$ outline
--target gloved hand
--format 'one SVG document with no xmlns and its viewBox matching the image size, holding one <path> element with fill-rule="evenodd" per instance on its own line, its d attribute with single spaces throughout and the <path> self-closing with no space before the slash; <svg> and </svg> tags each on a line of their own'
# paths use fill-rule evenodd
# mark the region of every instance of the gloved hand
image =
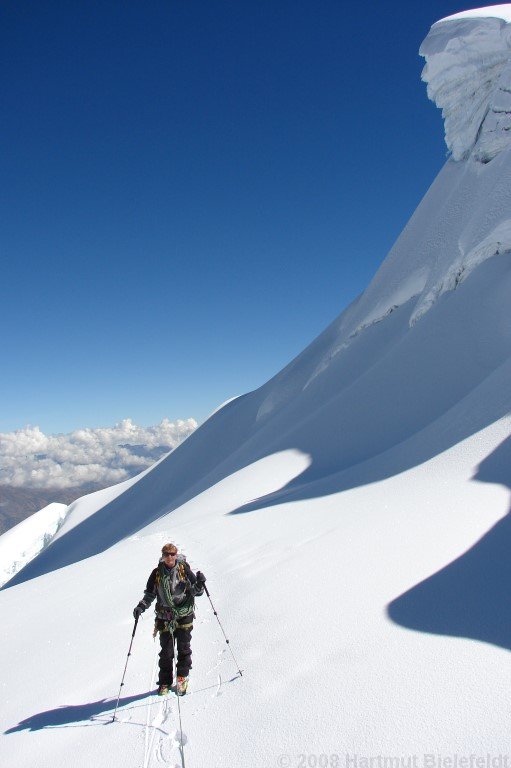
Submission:
<svg viewBox="0 0 511 768">
<path fill-rule="evenodd" d="M 135 619 L 138 619 L 143 612 L 145 611 L 146 607 L 142 602 L 139 602 L 133 611 L 133 615 Z"/>
<path fill-rule="evenodd" d="M 205 576 L 201 571 L 197 571 L 196 576 L 196 581 L 198 585 L 204 585 L 206 581 L 206 577 Z"/>
</svg>

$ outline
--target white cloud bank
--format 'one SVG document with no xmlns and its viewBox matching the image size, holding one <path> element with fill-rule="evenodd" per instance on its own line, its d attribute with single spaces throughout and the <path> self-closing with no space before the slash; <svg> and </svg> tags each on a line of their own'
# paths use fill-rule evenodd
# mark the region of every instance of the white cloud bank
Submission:
<svg viewBox="0 0 511 768">
<path fill-rule="evenodd" d="M 165 418 L 159 425 L 148 427 L 139 427 L 127 418 L 110 428 L 82 429 L 66 434 L 46 435 L 37 427 L 28 426 L 10 433 L 0 433 L 0 484 L 20 487 L 41 488 L 45 487 L 64 488 L 79 486 L 89 483 L 109 485 L 123 481 L 148 467 L 166 453 L 172 450 L 197 428 L 197 422 L 193 418 L 172 422 Z"/>
</svg>

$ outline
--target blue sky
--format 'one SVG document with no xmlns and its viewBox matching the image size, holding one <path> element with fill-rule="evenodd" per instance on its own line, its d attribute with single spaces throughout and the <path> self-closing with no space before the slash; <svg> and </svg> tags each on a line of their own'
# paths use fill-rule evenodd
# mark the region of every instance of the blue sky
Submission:
<svg viewBox="0 0 511 768">
<path fill-rule="evenodd" d="M 344 4 L 338 0 L 199 0 L 18 2 L 6 0 L 0 10 L 3 152 L 0 159 L 2 281 L 0 311 L 0 432 L 32 424 L 50 433 L 104 425 L 129 417 L 146 426 L 168 418 L 204 417 L 225 398 L 257 388 L 302 350 L 367 284 L 445 160 L 441 114 L 427 98 L 417 49 L 434 21 L 468 6 L 449 2 Z"/>
</svg>

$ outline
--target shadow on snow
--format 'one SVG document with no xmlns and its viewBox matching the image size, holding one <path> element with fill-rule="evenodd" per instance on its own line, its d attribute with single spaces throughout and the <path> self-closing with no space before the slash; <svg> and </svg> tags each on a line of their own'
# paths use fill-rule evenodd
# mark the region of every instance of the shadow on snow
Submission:
<svg viewBox="0 0 511 768">
<path fill-rule="evenodd" d="M 4 732 L 6 735 L 25 730 L 34 731 L 59 727 L 73 727 L 91 720 L 90 724 L 107 724 L 111 722 L 116 700 L 108 699 L 104 699 L 80 705 L 63 705 L 54 709 L 38 713 L 23 720 L 16 726 L 10 728 Z M 154 691 L 121 698 L 119 704 L 118 715 L 122 714 L 122 708 L 153 695 Z M 108 713 L 109 717 L 98 719 L 100 715 L 106 715 Z"/>
<path fill-rule="evenodd" d="M 443 295 L 421 321 L 410 328 L 409 319 L 414 307 L 413 299 L 359 335 L 339 354 L 333 352 L 327 368 L 312 378 L 326 349 L 333 349 L 338 334 L 337 321 L 294 361 L 262 388 L 230 402 L 216 413 L 172 453 L 126 491 L 60 537 L 4 586 L 3 590 L 100 553 L 238 471 L 266 457 L 292 448 L 311 458 L 309 467 L 279 490 L 225 513 L 242 514 L 294 501 L 329 495 L 384 479 L 421 464 L 502 418 L 511 411 L 511 335 L 507 332 L 509 297 L 497 291 L 509 278 L 509 255 L 485 261 L 456 291 Z M 400 624 L 423 631 L 475 637 L 509 648 L 511 633 L 511 614 L 504 591 L 510 581 L 511 518 L 505 517 L 470 552 L 390 604 L 389 616 Z M 510 445 L 508 440 L 480 466 L 477 479 L 487 482 L 505 482 L 509 487 Z M 75 719 L 67 708 L 36 717 L 43 727 Z"/>
<path fill-rule="evenodd" d="M 511 583 L 511 510 L 465 553 L 391 602 L 388 607 L 388 616 L 397 624 L 416 631 L 473 639 L 489 643 L 511 650 L 511 604 L 509 600 L 509 587 Z M 480 465 L 474 479 L 483 482 L 504 485 L 511 489 L 511 436 L 501 443 Z"/>
<path fill-rule="evenodd" d="M 115 707 L 116 699 L 104 699 L 80 705 L 65 705 L 33 715 L 23 720 L 19 724 L 8 729 L 3 733 L 7 735 L 25 730 L 34 731 L 53 728 L 72 727 L 85 727 L 95 725 L 107 725 L 113 722 L 112 718 Z M 117 720 L 121 719 L 122 723 L 132 725 L 144 725 L 141 723 L 122 721 L 123 714 L 134 709 L 146 706 L 146 703 L 135 704 L 158 694 L 156 690 L 127 697 L 120 698 L 117 713 Z M 186 698 L 214 689 L 219 690 L 219 685 L 217 683 L 189 691 Z M 222 687 L 239 679 L 239 673 L 221 683 Z"/>
</svg>

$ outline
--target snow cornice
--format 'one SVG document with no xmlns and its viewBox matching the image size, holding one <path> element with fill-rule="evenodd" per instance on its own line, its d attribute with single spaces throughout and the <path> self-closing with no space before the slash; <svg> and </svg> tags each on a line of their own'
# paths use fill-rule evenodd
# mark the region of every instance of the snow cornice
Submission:
<svg viewBox="0 0 511 768">
<path fill-rule="evenodd" d="M 472 10 L 450 16 L 434 24 L 421 46 L 419 53 L 427 60 L 421 77 L 427 84 L 428 97 L 442 110 L 445 127 L 445 140 L 454 160 L 462 160 L 470 156 L 483 163 L 488 162 L 511 143 L 511 4 Z"/>
</svg>

